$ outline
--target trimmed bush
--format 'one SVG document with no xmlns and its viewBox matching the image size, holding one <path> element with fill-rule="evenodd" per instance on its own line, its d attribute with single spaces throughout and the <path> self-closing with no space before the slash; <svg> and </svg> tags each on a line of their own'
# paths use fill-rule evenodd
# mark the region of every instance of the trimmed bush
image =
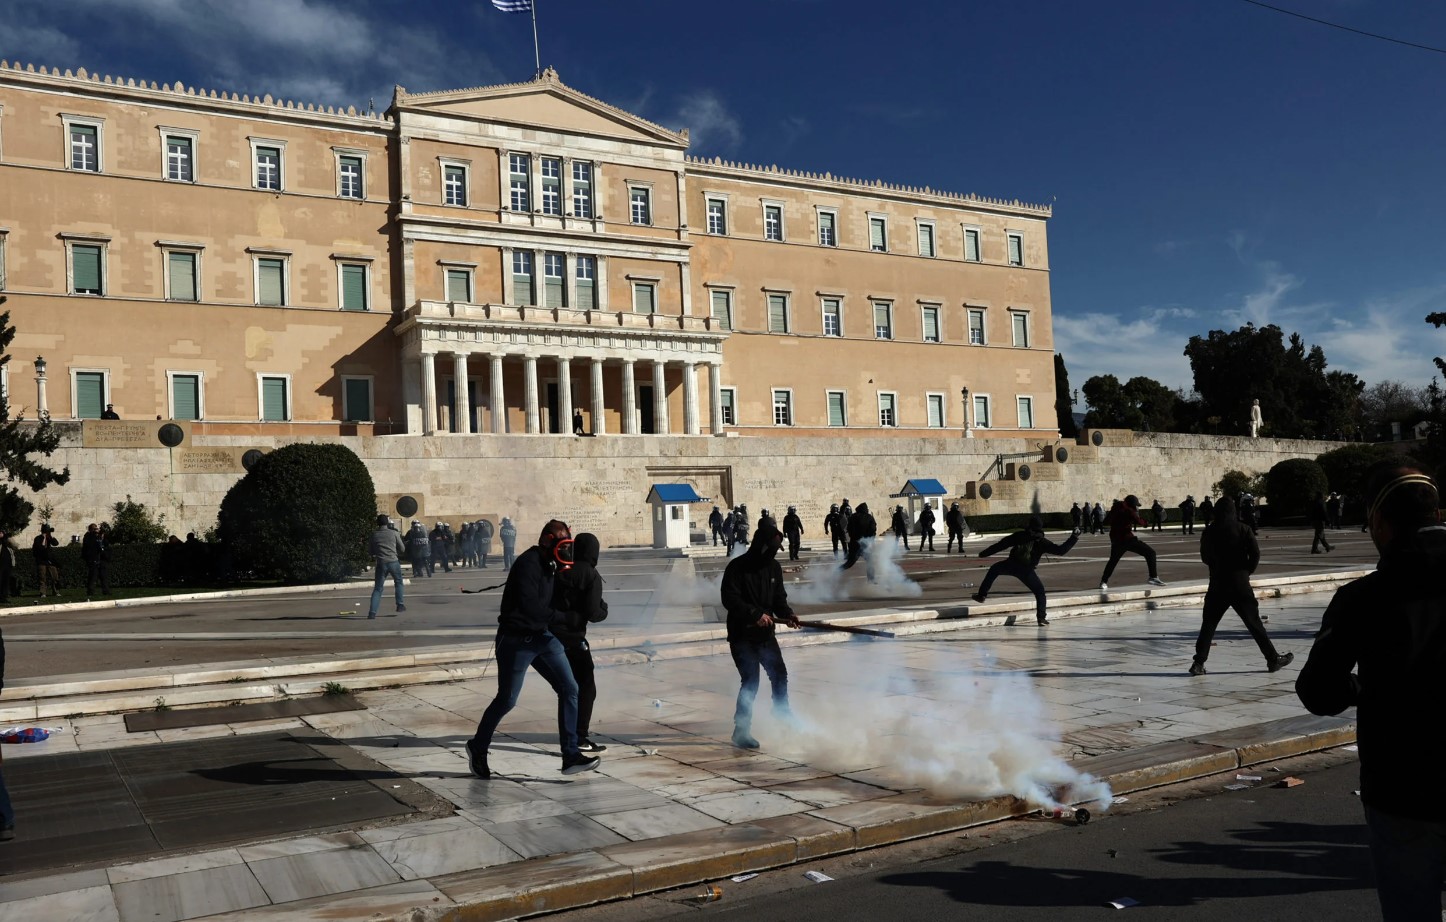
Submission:
<svg viewBox="0 0 1446 922">
<path fill-rule="evenodd" d="M 1314 460 L 1301 458 L 1282 461 L 1273 466 L 1267 474 L 1269 507 L 1273 521 L 1306 514 L 1316 495 L 1328 493 L 1328 479 L 1322 466 Z"/>
<path fill-rule="evenodd" d="M 1397 454 L 1387 445 L 1371 443 L 1352 443 L 1324 453 L 1315 459 L 1325 473 L 1328 483 L 1328 490 L 1352 497 L 1362 496 L 1365 471 L 1374 463 Z"/>
<path fill-rule="evenodd" d="M 219 513 L 220 542 L 232 553 L 238 570 L 248 570 L 260 578 L 275 578 L 288 582 L 318 582 L 335 580 L 357 573 L 368 562 L 367 539 L 376 526 L 375 486 L 365 465 L 352 450 L 337 444 L 291 444 L 264 455 L 224 498 Z"/>
</svg>

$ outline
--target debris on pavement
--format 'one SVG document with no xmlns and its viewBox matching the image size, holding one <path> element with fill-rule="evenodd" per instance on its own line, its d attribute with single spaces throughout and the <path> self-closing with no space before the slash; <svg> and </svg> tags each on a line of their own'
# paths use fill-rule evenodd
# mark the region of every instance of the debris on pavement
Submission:
<svg viewBox="0 0 1446 922">
<path fill-rule="evenodd" d="M 759 876 L 758 873 L 747 873 L 734 876 L 729 879 L 733 882 L 738 883 L 745 882 Z"/>
<path fill-rule="evenodd" d="M 706 887 L 698 894 L 691 898 L 691 902 L 706 903 L 721 900 L 723 893 L 722 888 L 715 885 L 711 885 Z"/>
<path fill-rule="evenodd" d="M 1123 909 L 1139 905 L 1138 901 L 1132 898 L 1126 897 L 1122 897 L 1117 899 L 1109 901 L 1104 905 L 1118 909 Z"/>
<path fill-rule="evenodd" d="M 1259 782 L 1263 780 L 1263 776 L 1258 775 L 1236 774 L 1236 781 L 1251 782 Z"/>
<path fill-rule="evenodd" d="M 1251 785 L 1243 783 L 1235 783 L 1223 786 L 1225 790 L 1234 791 L 1250 789 Z"/>
<path fill-rule="evenodd" d="M 828 875 L 818 871 L 807 871 L 803 876 L 816 883 L 828 882 L 834 879 Z"/>
<path fill-rule="evenodd" d="M 1303 779 L 1291 776 L 1286 776 L 1277 782 L 1275 786 L 1287 788 L 1296 787 L 1305 783 Z"/>
</svg>

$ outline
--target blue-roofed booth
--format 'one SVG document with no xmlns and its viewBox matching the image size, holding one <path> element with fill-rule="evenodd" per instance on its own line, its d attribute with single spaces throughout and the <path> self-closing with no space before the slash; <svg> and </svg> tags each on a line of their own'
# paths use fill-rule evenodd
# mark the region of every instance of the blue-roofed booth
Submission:
<svg viewBox="0 0 1446 922">
<path fill-rule="evenodd" d="M 917 533 L 918 516 L 925 504 L 934 507 L 936 533 L 944 533 L 943 514 L 943 497 L 949 494 L 939 480 L 927 478 L 912 478 L 897 492 L 889 496 L 894 499 L 904 498 L 908 500 L 907 513 L 912 532 Z"/>
<path fill-rule="evenodd" d="M 652 507 L 653 548 L 687 548 L 691 542 L 691 523 L 689 517 L 689 506 L 694 503 L 709 502 L 708 498 L 699 496 L 691 484 L 661 484 L 653 484 L 648 495 L 648 500 Z"/>
</svg>

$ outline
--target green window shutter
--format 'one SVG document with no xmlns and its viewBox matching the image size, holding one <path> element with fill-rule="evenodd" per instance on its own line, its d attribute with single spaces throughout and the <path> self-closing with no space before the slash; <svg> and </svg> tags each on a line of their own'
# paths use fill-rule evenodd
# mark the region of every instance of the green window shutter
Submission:
<svg viewBox="0 0 1446 922">
<path fill-rule="evenodd" d="M 647 284 L 635 284 L 634 289 L 634 311 L 638 313 L 651 314 L 656 312 L 655 290 L 654 286 Z"/>
<path fill-rule="evenodd" d="M 195 375 L 176 375 L 172 377 L 173 397 L 173 418 L 180 420 L 196 420 L 200 418 L 199 405 L 199 377 Z"/>
<path fill-rule="evenodd" d="M 870 248 L 877 251 L 883 251 L 885 248 L 885 225 L 882 219 L 870 218 Z"/>
<path fill-rule="evenodd" d="M 104 372 L 77 372 L 75 376 L 76 402 L 76 417 L 96 419 L 100 418 L 104 405 Z"/>
<path fill-rule="evenodd" d="M 841 427 L 845 425 L 844 402 L 844 395 L 840 393 L 829 393 L 828 398 L 828 425 L 834 427 Z"/>
<path fill-rule="evenodd" d="M 262 419 L 268 421 L 283 421 L 287 420 L 286 407 L 286 379 L 277 377 L 262 378 Z"/>
<path fill-rule="evenodd" d="M 457 302 L 467 302 L 471 300 L 470 295 L 469 274 L 464 270 L 447 270 L 446 284 L 447 288 L 446 296 L 448 301 Z"/>
<path fill-rule="evenodd" d="M 342 274 L 342 307 L 346 310 L 364 311 L 368 309 L 366 283 L 367 270 L 365 266 L 345 264 L 341 266 Z"/>
<path fill-rule="evenodd" d="M 1016 235 L 1011 235 L 1008 239 L 1009 261 L 1011 265 L 1019 266 L 1023 265 L 1022 260 L 1022 238 Z"/>
<path fill-rule="evenodd" d="M 195 253 L 172 252 L 168 254 L 169 290 L 171 300 L 198 301 L 196 279 L 196 257 Z"/>
<path fill-rule="evenodd" d="M 712 291 L 711 296 L 711 307 L 712 315 L 722 329 L 731 329 L 730 306 L 730 296 L 728 292 L 722 291 Z"/>
<path fill-rule="evenodd" d="M 101 275 L 101 246 L 73 245 L 72 250 L 73 292 L 80 293 L 102 294 Z"/>
<path fill-rule="evenodd" d="M 577 308 L 581 310 L 592 310 L 597 307 L 594 281 L 578 279 L 576 283 L 577 301 Z"/>
<path fill-rule="evenodd" d="M 770 332 L 788 332 L 787 315 L 787 301 L 782 295 L 768 295 L 769 328 Z"/>
<path fill-rule="evenodd" d="M 264 305 L 284 305 L 284 261 L 279 259 L 259 259 L 258 264 L 258 303 Z"/>
<path fill-rule="evenodd" d="M 979 250 L 979 236 L 977 231 L 971 230 L 965 231 L 965 259 L 969 261 L 979 261 L 980 257 Z"/>
<path fill-rule="evenodd" d="M 371 404 L 371 382 L 366 379 L 353 378 L 345 380 L 344 399 L 344 413 L 346 421 L 368 421 L 372 419 L 373 415 Z"/>
<path fill-rule="evenodd" d="M 927 341 L 936 342 L 940 339 L 938 319 L 938 314 L 936 310 L 926 310 L 924 313 L 924 337 Z"/>
</svg>

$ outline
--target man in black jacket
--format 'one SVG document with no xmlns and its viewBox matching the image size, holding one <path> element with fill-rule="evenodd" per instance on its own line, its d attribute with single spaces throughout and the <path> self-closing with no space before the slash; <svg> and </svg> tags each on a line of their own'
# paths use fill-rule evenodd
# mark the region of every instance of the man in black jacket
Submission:
<svg viewBox="0 0 1446 922">
<path fill-rule="evenodd" d="M 1364 807 L 1379 899 L 1386 922 L 1439 918 L 1446 853 L 1446 806 L 1433 783 L 1446 761 L 1446 735 L 1440 731 L 1441 702 L 1446 701 L 1446 586 L 1440 575 L 1446 568 L 1446 530 L 1439 521 L 1439 493 L 1433 481 L 1421 471 L 1396 459 L 1373 464 L 1365 476 L 1366 514 L 1371 536 L 1381 555 L 1376 571 L 1340 588 L 1327 609 L 1310 655 L 1296 682 L 1296 692 L 1307 709 L 1316 715 L 1334 715 L 1355 706 L 1361 770 L 1360 797 Z M 1414 783 L 1412 773 L 1423 773 L 1424 784 Z"/>
<path fill-rule="evenodd" d="M 578 747 L 581 752 L 595 753 L 604 751 L 607 747 L 590 740 L 591 719 L 596 697 L 595 669 L 586 635 L 587 625 L 605 620 L 608 614 L 608 606 L 602 595 L 602 579 L 596 569 L 601 545 L 595 534 L 585 532 L 578 535 L 573 544 L 573 563 L 570 568 L 559 570 L 555 578 L 554 608 L 564 615 L 550 625 L 551 632 L 561 642 L 579 690 L 577 724 Z"/>
<path fill-rule="evenodd" d="M 789 560 L 798 560 L 802 534 L 804 529 L 801 519 L 798 515 L 795 506 L 788 506 L 782 525 L 782 530 L 787 539 L 789 548 Z"/>
<path fill-rule="evenodd" d="M 718 506 L 714 505 L 708 519 L 708 523 L 712 537 L 713 546 L 719 545 L 722 533 L 724 518 Z"/>
<path fill-rule="evenodd" d="M 1192 676 L 1206 675 L 1205 667 L 1215 631 L 1226 610 L 1233 607 L 1256 643 L 1270 672 L 1276 672 L 1293 662 L 1294 653 L 1279 654 L 1269 638 L 1259 614 L 1259 606 L 1250 584 L 1250 576 L 1258 565 L 1260 554 L 1257 538 L 1238 518 L 1231 499 L 1227 495 L 1216 507 L 1219 514 L 1213 523 L 1204 530 L 1200 544 L 1200 556 L 1210 572 L 1202 613 L 1202 626 L 1197 637 L 1195 658 L 1188 672 Z"/>
<path fill-rule="evenodd" d="M 1031 515 L 1025 529 L 1005 537 L 979 553 L 980 558 L 989 557 L 1001 550 L 1010 549 L 1009 557 L 991 566 L 973 599 L 981 604 L 985 601 L 996 578 L 1001 575 L 1013 576 L 1025 584 L 1035 596 L 1037 624 L 1048 625 L 1045 590 L 1036 572 L 1037 565 L 1044 553 L 1062 556 L 1068 553 L 1078 541 L 1079 533 L 1076 529 L 1062 545 L 1057 545 L 1046 538 L 1041 516 Z"/>
<path fill-rule="evenodd" d="M 1324 530 L 1328 522 L 1328 514 L 1324 495 L 1320 492 L 1316 492 L 1308 511 L 1308 519 L 1313 528 L 1312 554 L 1322 553 L 1319 548 L 1323 545 L 1326 552 L 1331 552 L 1333 548 L 1325 537 Z"/>
<path fill-rule="evenodd" d="M 600 759 L 581 754 L 577 734 L 579 691 L 561 642 L 550 632 L 549 626 L 567 616 L 554 607 L 554 576 L 561 565 L 571 565 L 572 540 L 567 524 L 551 519 L 544 528 L 537 544 L 517 557 L 511 568 L 502 596 L 495 652 L 498 683 L 497 695 L 484 711 L 475 734 L 466 744 L 470 769 L 477 778 L 491 778 L 487 757 L 492 738 L 502 718 L 516 705 L 528 667 L 536 669 L 557 693 L 559 701 L 558 723 L 564 775 L 597 769 Z"/>
<path fill-rule="evenodd" d="M 920 527 L 919 548 L 922 553 L 927 540 L 928 546 L 928 552 L 933 553 L 935 549 L 933 543 L 933 539 L 935 532 L 936 515 L 931 504 L 926 502 L 922 507 L 918 521 Z"/>
<path fill-rule="evenodd" d="M 786 719 L 790 717 L 786 667 L 775 636 L 775 623 L 797 628 L 799 623 L 788 602 L 781 566 L 775 558 L 784 538 L 777 529 L 765 525 L 756 530 L 749 551 L 728 563 L 721 585 L 721 602 L 727 613 L 727 633 L 730 651 L 741 680 L 735 708 L 733 743 L 740 748 L 755 749 L 761 744 L 750 734 L 753 708 L 760 680 L 760 666 L 769 677 L 775 714 Z"/>
<path fill-rule="evenodd" d="M 948 542 L 946 546 L 946 554 L 952 550 L 957 539 L 959 553 L 964 553 L 963 541 L 967 527 L 967 521 L 957 502 L 952 504 L 950 509 L 945 515 L 945 521 L 948 534 Z M 1076 522 L 1076 530 L 1078 530 L 1079 508 L 1077 503 L 1073 509 Z"/>
<path fill-rule="evenodd" d="M 98 577 L 103 593 L 109 596 L 108 571 L 108 562 L 110 558 L 110 552 L 103 535 L 97 523 L 90 523 L 82 540 L 81 556 L 87 567 L 87 577 L 86 590 L 87 600 L 94 595 L 94 588 Z"/>
<path fill-rule="evenodd" d="M 848 518 L 848 534 L 849 538 L 848 555 L 841 569 L 849 569 L 857 562 L 860 556 L 865 557 L 867 581 L 873 582 L 875 576 L 872 550 L 872 546 L 877 536 L 877 524 L 866 503 L 861 502 L 857 508 Z"/>
</svg>

